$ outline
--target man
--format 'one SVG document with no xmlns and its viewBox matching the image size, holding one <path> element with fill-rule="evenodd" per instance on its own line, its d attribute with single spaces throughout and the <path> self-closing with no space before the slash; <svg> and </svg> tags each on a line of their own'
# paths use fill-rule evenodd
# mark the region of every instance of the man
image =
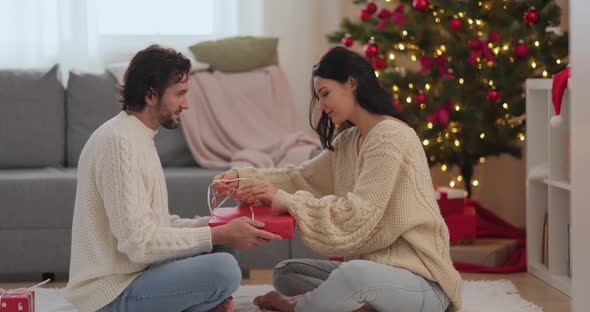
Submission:
<svg viewBox="0 0 590 312">
<path fill-rule="evenodd" d="M 125 76 L 125 82 L 120 95 L 124 110 L 97 129 L 89 139 L 81 153 L 78 169 L 77 190 L 72 231 L 72 246 L 69 282 L 67 286 L 67 298 L 81 311 L 232 311 L 231 295 L 240 286 L 241 274 L 237 262 L 228 252 L 214 252 L 214 246 L 224 245 L 242 249 L 265 244 L 269 240 L 282 239 L 276 235 L 259 229 L 264 224 L 247 218 L 237 219 L 225 225 L 213 228 L 208 227 L 208 218 L 184 219 L 169 214 L 167 192 L 163 171 L 152 139 L 159 127 L 178 128 L 180 113 L 187 108 L 186 98 L 190 61 L 176 51 L 153 45 L 139 52 L 132 60 Z"/>
</svg>

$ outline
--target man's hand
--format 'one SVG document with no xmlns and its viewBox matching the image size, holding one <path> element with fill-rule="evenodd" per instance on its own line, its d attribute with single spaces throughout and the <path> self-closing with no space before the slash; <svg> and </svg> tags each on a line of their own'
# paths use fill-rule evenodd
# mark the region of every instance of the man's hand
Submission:
<svg viewBox="0 0 590 312">
<path fill-rule="evenodd" d="M 277 192 L 278 188 L 272 184 L 268 182 L 262 181 L 254 181 L 243 185 L 236 193 L 236 197 L 243 203 L 247 205 L 252 205 L 258 201 L 267 206 L 271 206 L 274 196 Z"/>
<path fill-rule="evenodd" d="M 241 217 L 231 221 L 224 225 L 211 228 L 212 234 L 212 241 L 213 245 L 228 245 L 238 249 L 247 249 L 253 247 L 265 245 L 267 243 L 271 240 L 282 240 L 281 236 L 259 229 L 263 227 L 265 223 L 245 217 Z"/>
</svg>

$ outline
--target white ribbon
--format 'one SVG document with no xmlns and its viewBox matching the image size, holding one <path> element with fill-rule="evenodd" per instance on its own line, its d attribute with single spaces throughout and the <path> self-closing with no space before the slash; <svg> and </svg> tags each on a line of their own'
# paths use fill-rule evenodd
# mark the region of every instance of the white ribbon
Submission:
<svg viewBox="0 0 590 312">
<path fill-rule="evenodd" d="M 214 209 L 220 208 L 237 190 L 238 188 L 233 189 L 217 206 L 216 203 L 216 197 L 215 199 L 216 193 L 213 189 L 213 199 L 211 199 L 212 185 L 219 182 L 233 182 L 251 180 L 253 180 L 249 178 L 238 178 L 234 179 L 222 179 L 214 180 L 208 187 L 207 197 L 208 201 L 208 207 L 211 215 L 214 215 Z M 251 220 L 255 220 L 254 212 L 252 206 L 249 207 L 251 214 Z M 212 209 L 212 202 L 215 207 Z"/>
<path fill-rule="evenodd" d="M 20 288 L 10 291 L 8 291 L 2 288 L 0 288 L 0 307 L 4 307 L 2 305 L 2 299 L 5 295 L 9 294 L 13 294 L 25 291 L 32 290 L 45 284 L 51 281 L 51 279 L 46 279 L 46 280 L 31 287 L 27 288 Z"/>
</svg>

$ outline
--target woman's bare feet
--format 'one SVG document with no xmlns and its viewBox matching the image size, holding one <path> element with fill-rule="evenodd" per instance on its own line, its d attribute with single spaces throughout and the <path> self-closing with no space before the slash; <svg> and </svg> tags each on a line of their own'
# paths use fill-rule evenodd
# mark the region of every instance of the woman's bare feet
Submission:
<svg viewBox="0 0 590 312">
<path fill-rule="evenodd" d="M 272 291 L 264 295 L 256 297 L 253 302 L 258 306 L 263 309 L 284 312 L 294 312 L 296 303 L 299 297 L 300 296 L 292 297 L 288 297 L 282 295 L 276 291 Z"/>
<path fill-rule="evenodd" d="M 223 302 L 223 303 L 216 307 L 212 310 L 209 312 L 233 312 L 233 297 L 230 296 L 230 297 Z"/>
</svg>

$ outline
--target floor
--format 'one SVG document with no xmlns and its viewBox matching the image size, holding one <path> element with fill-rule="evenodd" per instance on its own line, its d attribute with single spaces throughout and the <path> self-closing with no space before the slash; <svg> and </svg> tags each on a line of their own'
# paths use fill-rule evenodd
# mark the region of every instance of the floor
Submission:
<svg viewBox="0 0 590 312">
<path fill-rule="evenodd" d="M 517 287 L 523 298 L 530 301 L 543 308 L 544 312 L 564 312 L 571 311 L 571 302 L 570 298 L 533 276 L 527 273 L 507 274 L 484 274 L 462 273 L 463 280 L 490 280 L 507 279 L 512 281 Z M 272 272 L 269 270 L 252 270 L 249 277 L 250 278 L 242 280 L 243 285 L 269 284 L 273 281 L 271 280 Z M 0 283 L 0 288 L 9 289 L 32 286 L 32 283 Z M 65 282 L 55 282 L 44 285 L 48 287 L 65 287 Z"/>
</svg>

